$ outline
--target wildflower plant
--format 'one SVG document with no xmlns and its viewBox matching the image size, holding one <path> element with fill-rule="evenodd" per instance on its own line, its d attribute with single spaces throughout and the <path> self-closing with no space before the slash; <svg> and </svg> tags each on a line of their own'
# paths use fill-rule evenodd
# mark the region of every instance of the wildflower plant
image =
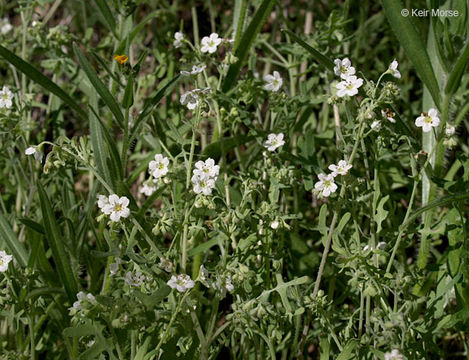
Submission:
<svg viewBox="0 0 469 360">
<path fill-rule="evenodd" d="M 12 1 L 0 7 L 0 170 L 0 359 L 366 359 L 459 359 L 468 358 L 468 201 L 469 161 L 467 5 L 464 1 L 441 2 L 440 11 L 457 11 L 465 16 L 421 18 L 406 17 L 400 1 L 387 0 L 354 8 L 351 2 L 317 2 L 233 1 L 171 2 L 163 1 Z M 440 6 L 439 2 L 416 1 L 415 7 Z"/>
</svg>

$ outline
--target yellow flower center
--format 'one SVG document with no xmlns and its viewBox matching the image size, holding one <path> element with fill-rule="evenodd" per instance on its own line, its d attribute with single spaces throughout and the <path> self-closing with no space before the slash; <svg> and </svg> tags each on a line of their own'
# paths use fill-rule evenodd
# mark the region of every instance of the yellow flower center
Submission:
<svg viewBox="0 0 469 360">
<path fill-rule="evenodd" d="M 123 204 L 116 204 L 114 207 L 114 211 L 118 212 L 122 211 L 123 206 L 121 205 Z"/>
<path fill-rule="evenodd" d="M 432 122 L 432 118 L 430 116 L 426 116 L 424 121 L 426 122 L 424 123 L 431 124 Z"/>
</svg>

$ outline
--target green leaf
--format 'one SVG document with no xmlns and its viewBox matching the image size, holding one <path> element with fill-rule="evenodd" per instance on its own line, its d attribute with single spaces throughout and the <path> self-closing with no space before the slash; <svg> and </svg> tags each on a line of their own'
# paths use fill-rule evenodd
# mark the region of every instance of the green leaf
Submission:
<svg viewBox="0 0 469 360">
<path fill-rule="evenodd" d="M 143 120 L 150 114 L 153 109 L 166 94 L 172 89 L 181 76 L 177 75 L 167 83 L 161 86 L 161 87 L 153 97 L 149 100 L 144 103 L 144 106 L 142 111 L 135 122 L 135 124 L 132 129 L 129 138 L 129 142 L 132 142 Z"/>
<path fill-rule="evenodd" d="M 357 345 L 357 343 L 354 339 L 350 339 L 345 346 L 337 358 L 337 360 L 348 360 L 354 358 L 355 356 L 353 353 Z"/>
<path fill-rule="evenodd" d="M 38 223 L 30 219 L 24 218 L 18 218 L 17 220 L 29 228 L 38 233 L 44 235 L 45 233 L 44 228 Z"/>
<path fill-rule="evenodd" d="M 242 67 L 247 57 L 253 43 L 265 22 L 273 7 L 275 2 L 274 0 L 264 0 L 259 7 L 249 25 L 244 33 L 234 54 L 238 59 L 238 61 L 230 66 L 222 88 L 225 93 L 229 91 L 234 85 L 238 77 Z"/>
<path fill-rule="evenodd" d="M 215 246 L 218 242 L 219 237 L 217 236 L 205 242 L 190 250 L 188 253 L 189 256 L 194 256 L 194 255 L 208 251 L 211 247 Z"/>
<path fill-rule="evenodd" d="M 66 337 L 77 337 L 88 336 L 97 335 L 101 333 L 101 329 L 97 327 L 99 326 L 89 324 L 86 324 L 82 325 L 77 325 L 73 327 L 69 327 L 64 329 L 62 334 Z"/>
<path fill-rule="evenodd" d="M 220 158 L 222 151 L 222 146 L 225 152 L 242 145 L 254 139 L 254 136 L 242 135 L 238 135 L 236 136 L 222 139 L 217 141 L 210 144 L 204 149 L 203 154 L 209 157 L 216 158 Z"/>
<path fill-rule="evenodd" d="M 20 264 L 21 267 L 26 267 L 28 262 L 28 255 L 22 243 L 18 239 L 3 214 L 0 213 L 0 242 L 5 241 L 7 248 L 11 253 L 16 261 Z"/>
<path fill-rule="evenodd" d="M 51 249 L 57 272 L 60 279 L 67 293 L 70 302 L 73 302 L 76 298 L 77 290 L 78 286 L 70 264 L 69 256 L 65 250 L 63 238 L 60 233 L 51 204 L 46 192 L 40 183 L 37 184 L 45 231 L 47 236 L 45 237 Z"/>
<path fill-rule="evenodd" d="M 374 220 L 377 224 L 377 233 L 379 233 L 382 229 L 382 222 L 386 219 L 389 212 L 390 211 L 388 211 L 384 209 L 384 205 L 387 201 L 389 199 L 389 195 L 383 197 L 379 202 L 376 210 L 376 214 L 374 216 Z"/>
<path fill-rule="evenodd" d="M 155 291 L 150 295 L 147 295 L 142 293 L 138 291 L 135 291 L 134 293 L 148 310 L 153 311 L 156 305 L 160 303 L 163 300 L 170 294 L 171 290 L 169 286 L 165 284 L 165 285 Z"/>
<path fill-rule="evenodd" d="M 301 38 L 291 31 L 287 29 L 282 29 L 282 31 L 286 33 L 296 42 L 311 54 L 316 61 L 325 67 L 330 70 L 334 70 L 334 65 L 333 61 L 328 58 L 301 39 Z"/>
<path fill-rule="evenodd" d="M 440 93 L 438 83 L 423 40 L 420 37 L 411 20 L 411 16 L 406 17 L 401 15 L 401 11 L 404 9 L 400 0 L 381 0 L 385 14 L 394 32 L 406 54 L 413 64 L 418 75 L 428 89 L 437 107 L 440 108 Z"/>
<path fill-rule="evenodd" d="M 40 72 L 40 71 L 17 56 L 4 47 L 0 45 L 0 56 L 2 57 L 11 64 L 18 70 L 24 74 L 30 79 L 38 84 L 50 92 L 55 95 L 72 108 L 83 120 L 87 120 L 86 112 L 61 88 Z"/>
<path fill-rule="evenodd" d="M 79 48 L 75 42 L 73 45 L 74 51 L 84 72 L 86 74 L 92 85 L 113 114 L 120 127 L 123 128 L 124 121 L 124 117 L 118 104 L 115 99 L 98 76 L 88 61 Z"/>
<path fill-rule="evenodd" d="M 96 112 L 92 106 L 90 109 L 94 115 L 93 120 L 99 124 L 101 128 L 101 133 L 104 137 L 111 160 L 110 164 L 111 166 L 109 170 L 112 176 L 111 183 L 115 184 L 123 179 L 124 175 L 124 168 L 121 161 L 115 139 L 116 138 L 112 137 L 108 130 L 103 123 Z M 106 152 L 104 152 L 104 160 L 106 160 Z M 103 142 L 99 138 L 98 141 Z"/>
<path fill-rule="evenodd" d="M 449 76 L 448 82 L 447 82 L 445 90 L 446 94 L 451 95 L 455 93 L 460 83 L 467 63 L 469 59 L 469 41 L 467 41 L 464 49 L 462 53 L 458 59 Z"/>
<path fill-rule="evenodd" d="M 90 103 L 90 114 L 89 118 L 91 143 L 93 151 L 95 163 L 99 174 L 106 182 L 111 183 L 111 177 L 110 172 L 107 165 L 107 160 L 106 149 L 104 143 L 104 138 L 102 129 L 99 123 L 98 115 Z M 90 102 L 97 102 L 96 99 L 90 99 Z"/>
<path fill-rule="evenodd" d="M 330 345 L 329 341 L 326 337 L 322 337 L 320 340 L 320 347 L 319 345 L 320 353 L 320 360 L 329 360 L 330 358 Z"/>
<path fill-rule="evenodd" d="M 102 0 L 94 0 L 99 10 L 105 21 L 105 23 L 117 38 L 116 27 L 116 22 L 110 8 L 109 7 L 106 1 Z"/>
<path fill-rule="evenodd" d="M 416 218 L 417 218 L 421 215 L 427 211 L 437 207 L 441 207 L 454 202 L 459 202 L 464 201 L 469 199 L 469 190 L 468 192 L 445 196 L 444 198 L 435 200 L 429 203 L 425 206 L 418 209 L 411 214 L 408 219 L 405 223 L 401 225 L 401 228 L 404 229 L 410 224 L 414 222 Z"/>
<path fill-rule="evenodd" d="M 135 26 L 128 36 L 123 39 L 119 44 L 115 52 L 120 55 L 124 50 L 126 46 L 127 40 L 129 41 L 129 44 L 131 44 L 135 37 L 144 27 L 150 20 L 156 17 L 160 14 L 160 11 L 154 11 L 144 18 L 139 24 Z"/>
<path fill-rule="evenodd" d="M 129 109 L 133 104 L 133 77 L 131 73 L 128 78 L 127 85 L 126 84 L 123 100 L 123 106 L 125 109 Z"/>
</svg>

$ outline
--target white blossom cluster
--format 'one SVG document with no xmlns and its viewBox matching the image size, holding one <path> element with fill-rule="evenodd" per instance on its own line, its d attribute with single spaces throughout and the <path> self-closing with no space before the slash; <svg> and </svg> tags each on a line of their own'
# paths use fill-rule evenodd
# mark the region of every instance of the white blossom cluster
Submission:
<svg viewBox="0 0 469 360">
<path fill-rule="evenodd" d="M 210 88 L 200 89 L 197 88 L 187 92 L 181 95 L 180 101 L 181 105 L 182 105 L 186 106 L 189 110 L 193 110 L 197 108 L 200 104 L 202 99 L 202 96 L 209 93 L 210 92 Z"/>
<path fill-rule="evenodd" d="M 326 197 L 331 196 L 329 195 L 337 190 L 337 186 L 335 183 L 335 177 L 339 175 L 346 175 L 353 165 L 347 163 L 345 160 L 340 160 L 337 165 L 333 164 L 329 165 L 329 170 L 331 170 L 331 173 L 327 175 L 325 174 L 318 174 L 319 181 L 315 183 L 315 190 L 323 196 Z"/>
<path fill-rule="evenodd" d="M 111 221 L 115 222 L 119 222 L 121 218 L 126 218 L 130 215 L 130 211 L 128 207 L 129 203 L 129 199 L 127 197 L 123 196 L 119 198 L 119 195 L 113 194 L 108 197 L 104 195 L 98 195 L 98 206 L 101 210 L 104 215 L 109 215 Z"/>
<path fill-rule="evenodd" d="M 82 315 L 84 315 L 82 311 L 90 307 L 97 305 L 97 302 L 95 298 L 91 293 L 87 293 L 80 291 L 77 295 L 77 301 L 74 302 L 72 307 L 69 309 L 71 315 L 74 315 L 78 313 Z"/>
<path fill-rule="evenodd" d="M 226 292 L 233 292 L 235 288 L 233 284 L 232 285 L 232 280 L 231 275 L 216 275 L 214 280 L 212 280 L 209 272 L 202 264 L 199 269 L 199 275 L 198 280 L 205 286 L 209 288 L 213 288 L 214 290 L 219 291 L 222 296 L 226 296 Z"/>
<path fill-rule="evenodd" d="M 193 185 L 193 189 L 196 194 L 211 195 L 212 191 L 215 186 L 215 183 L 218 177 L 220 168 L 218 165 L 215 165 L 215 161 L 209 157 L 205 162 L 203 161 L 199 161 L 195 163 L 195 167 L 193 171 L 193 175 L 191 180 Z"/>
<path fill-rule="evenodd" d="M 336 84 L 337 96 L 340 97 L 349 96 L 353 96 L 357 94 L 359 89 L 363 84 L 363 79 L 359 78 L 355 75 L 356 70 L 351 64 L 350 60 L 347 58 L 342 59 L 344 60 L 336 59 L 334 61 L 335 66 L 334 69 L 334 73 L 340 77 L 341 81 Z"/>
</svg>

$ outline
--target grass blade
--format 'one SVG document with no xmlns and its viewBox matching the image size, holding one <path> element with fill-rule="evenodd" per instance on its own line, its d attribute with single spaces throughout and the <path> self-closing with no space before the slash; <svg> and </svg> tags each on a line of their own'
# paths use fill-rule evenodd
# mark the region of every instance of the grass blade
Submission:
<svg viewBox="0 0 469 360">
<path fill-rule="evenodd" d="M 282 31 L 289 35 L 292 39 L 296 42 L 311 54 L 316 61 L 325 67 L 330 70 L 334 70 L 334 65 L 333 61 L 328 58 L 301 39 L 301 38 L 291 31 L 287 29 L 283 29 Z"/>
<path fill-rule="evenodd" d="M 82 68 L 93 86 L 102 99 L 111 111 L 121 128 L 123 128 L 124 118 L 120 108 L 118 104 L 115 99 L 109 91 L 104 84 L 99 78 L 94 70 L 91 65 L 76 44 L 73 44 L 74 51 L 77 57 Z"/>
<path fill-rule="evenodd" d="M 264 0 L 261 4 L 243 35 L 234 54 L 239 59 L 236 63 L 231 65 L 229 69 L 225 80 L 223 84 L 223 92 L 229 91 L 233 86 L 241 70 L 242 65 L 246 59 L 253 42 L 257 36 L 271 11 L 274 4 L 274 0 Z"/>
<path fill-rule="evenodd" d="M 438 83 L 424 43 L 420 37 L 409 16 L 405 16 L 401 15 L 403 8 L 401 1 L 397 0 L 382 0 L 383 9 L 390 25 L 404 50 L 407 56 L 413 64 L 418 75 L 428 89 L 437 107 L 440 108 L 440 93 Z"/>
<path fill-rule="evenodd" d="M 166 94 L 172 89 L 181 76 L 177 75 L 166 84 L 162 86 L 160 90 L 148 101 L 144 104 L 144 108 L 138 117 L 130 133 L 129 142 L 132 142 L 143 120 L 150 114 L 153 109 Z"/>
<path fill-rule="evenodd" d="M 0 212 L 0 238 L 5 241 L 7 248 L 11 252 L 15 259 L 22 267 L 26 267 L 28 262 L 28 255 L 22 243 L 18 239 L 14 233 L 5 217 Z"/>
<path fill-rule="evenodd" d="M 106 1 L 102 0 L 95 0 L 96 5 L 97 5 L 99 10 L 105 21 L 105 23 L 115 36 L 117 37 L 116 30 L 116 22 L 110 8 L 109 7 Z"/>
<path fill-rule="evenodd" d="M 86 112 L 64 91 L 56 84 L 44 75 L 37 69 L 14 54 L 6 48 L 0 45 L 0 56 L 2 57 L 13 66 L 22 73 L 26 75 L 27 77 L 55 95 L 72 108 L 81 118 L 85 120 L 87 119 Z"/>
<path fill-rule="evenodd" d="M 446 94 L 451 95 L 456 91 L 461 81 L 463 73 L 466 67 L 469 57 L 469 41 L 467 41 L 466 45 L 462 53 L 451 72 L 445 90 Z"/>
<path fill-rule="evenodd" d="M 70 302 L 75 301 L 78 286 L 76 281 L 76 277 L 73 273 L 68 256 L 65 250 L 62 236 L 61 236 L 51 204 L 46 192 L 40 183 L 37 183 L 38 190 L 44 225 L 45 230 L 47 235 L 46 238 L 49 245 L 50 246 L 58 275 L 64 287 Z"/>
</svg>

